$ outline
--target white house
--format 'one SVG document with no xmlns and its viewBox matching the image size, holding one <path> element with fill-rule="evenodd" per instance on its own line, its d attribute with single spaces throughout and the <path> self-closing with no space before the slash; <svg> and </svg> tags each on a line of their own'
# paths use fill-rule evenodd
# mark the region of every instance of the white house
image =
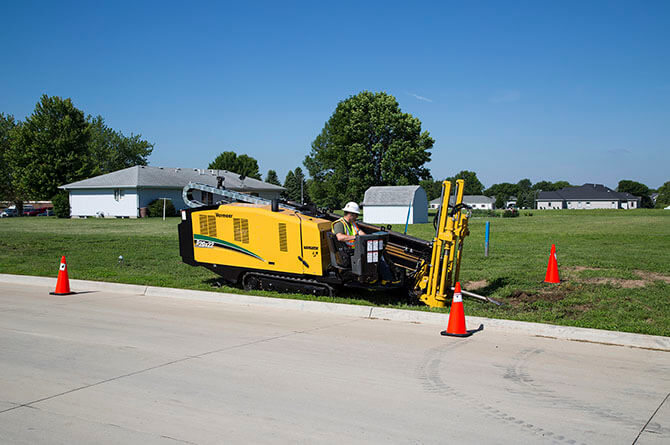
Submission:
<svg viewBox="0 0 670 445">
<path fill-rule="evenodd" d="M 375 187 L 370 187 L 365 193 L 363 205 L 363 221 L 367 223 L 378 224 L 405 224 L 408 219 L 409 213 L 409 224 L 428 223 L 428 216 L 427 212 L 428 204 L 427 197 L 424 189 L 419 186 L 377 186 Z"/>
<path fill-rule="evenodd" d="M 581 186 L 572 187 L 568 187 L 555 191 L 542 191 L 538 193 L 536 201 L 536 208 L 541 209 L 634 209 L 640 206 L 641 198 L 628 193 L 617 192 L 601 184 L 590 184 L 588 183 Z"/>
<path fill-rule="evenodd" d="M 279 198 L 284 188 L 251 178 L 242 179 L 237 174 L 222 170 L 168 168 L 146 166 L 136 166 L 61 186 L 60 188 L 69 191 L 71 213 L 73 217 L 101 216 L 110 217 L 126 217 L 135 218 L 140 215 L 140 209 L 147 206 L 156 199 L 166 198 L 171 200 L 177 210 L 187 207 L 182 198 L 182 188 L 190 182 L 195 182 L 217 187 L 217 175 L 224 178 L 223 186 L 228 189 L 252 194 L 269 199 Z M 207 203 L 207 197 L 203 197 L 200 191 L 194 191 L 194 199 Z"/>
<path fill-rule="evenodd" d="M 470 208 L 474 209 L 478 209 L 493 210 L 495 207 L 495 199 L 482 195 L 464 195 L 462 202 L 469 206 Z M 435 209 L 439 208 L 441 204 L 441 198 L 437 198 L 430 201 L 430 208 Z M 453 205 L 455 201 L 455 197 L 451 195 L 450 200 L 450 205 Z"/>
</svg>

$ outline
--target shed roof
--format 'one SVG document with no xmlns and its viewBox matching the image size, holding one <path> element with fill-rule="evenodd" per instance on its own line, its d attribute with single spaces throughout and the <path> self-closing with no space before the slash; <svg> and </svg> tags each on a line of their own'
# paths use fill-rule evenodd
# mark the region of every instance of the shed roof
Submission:
<svg viewBox="0 0 670 445">
<path fill-rule="evenodd" d="M 182 188 L 190 182 L 195 182 L 213 186 L 217 186 L 217 176 L 222 176 L 224 180 L 224 186 L 229 189 L 241 191 L 246 190 L 271 191 L 283 191 L 282 187 L 251 178 L 240 179 L 240 175 L 224 170 L 219 170 L 184 168 L 170 168 L 147 166 L 135 166 L 83 180 L 61 186 L 60 188 L 65 190 L 78 189 L 123 188 Z"/>
<path fill-rule="evenodd" d="M 417 192 L 422 192 L 425 196 L 425 192 L 419 185 L 413 185 L 411 186 L 377 186 L 371 187 L 365 192 L 363 206 L 378 206 L 391 205 L 395 206 L 399 205 L 403 205 L 407 206 L 411 204 Z"/>
</svg>

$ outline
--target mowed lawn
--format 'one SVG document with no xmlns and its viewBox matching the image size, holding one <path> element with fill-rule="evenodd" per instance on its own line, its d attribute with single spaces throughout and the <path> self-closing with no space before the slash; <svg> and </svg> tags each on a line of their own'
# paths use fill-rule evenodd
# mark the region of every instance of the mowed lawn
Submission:
<svg viewBox="0 0 670 445">
<path fill-rule="evenodd" d="M 466 288 L 505 302 L 501 308 L 471 299 L 465 299 L 466 314 L 670 336 L 670 210 L 563 211 L 528 211 L 518 218 L 471 218 L 470 235 L 466 240 L 461 271 L 461 281 Z M 179 257 L 177 233 L 178 218 L 129 220 L 98 219 L 74 220 L 36 217 L 0 219 L 0 273 L 56 276 L 61 255 L 66 255 L 71 278 L 244 293 L 241 289 L 213 286 L 216 276 L 207 270 L 184 265 Z M 355 293 L 329 298 L 254 292 L 275 297 L 313 299 L 360 304 L 374 304 L 425 310 L 422 306 L 415 306 L 386 295 Z M 558 285 L 543 284 L 551 243 L 556 244 L 562 284 Z M 429 240 L 433 235 L 432 223 L 409 226 L 408 233 Z M 487 220 L 491 222 L 490 257 L 484 258 L 484 225 Z M 405 226 L 394 226 L 401 232 Z"/>
</svg>

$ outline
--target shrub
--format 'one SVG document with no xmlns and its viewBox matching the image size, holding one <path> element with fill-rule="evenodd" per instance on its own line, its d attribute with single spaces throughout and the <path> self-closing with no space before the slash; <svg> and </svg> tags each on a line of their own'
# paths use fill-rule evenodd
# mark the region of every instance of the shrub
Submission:
<svg viewBox="0 0 670 445">
<path fill-rule="evenodd" d="M 519 211 L 516 209 L 508 209 L 503 211 L 502 217 L 505 218 L 518 217 L 519 215 Z"/>
<path fill-rule="evenodd" d="M 472 209 L 471 212 L 471 216 L 476 217 L 495 217 L 499 216 L 496 212 L 495 210 L 479 209 Z"/>
<path fill-rule="evenodd" d="M 59 218 L 69 218 L 71 215 L 71 210 L 69 202 L 69 192 L 65 191 L 61 191 L 54 195 L 51 199 L 53 206 L 54 214 Z"/>
<path fill-rule="evenodd" d="M 163 199 L 158 199 L 148 204 L 148 213 L 150 217 L 162 217 L 163 213 Z M 171 200 L 167 199 L 165 205 L 165 213 L 166 217 L 170 216 L 174 216 L 176 214 L 176 210 Z"/>
</svg>

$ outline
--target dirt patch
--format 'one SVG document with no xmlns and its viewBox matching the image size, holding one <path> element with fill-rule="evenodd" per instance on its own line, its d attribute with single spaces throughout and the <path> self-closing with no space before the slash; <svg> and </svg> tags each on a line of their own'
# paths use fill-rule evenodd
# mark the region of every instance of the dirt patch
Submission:
<svg viewBox="0 0 670 445">
<path fill-rule="evenodd" d="M 595 267 L 577 266 L 571 266 L 569 267 L 565 267 L 565 270 L 570 271 L 576 272 L 589 271 L 594 271 L 602 270 L 604 269 Z"/>
<path fill-rule="evenodd" d="M 635 270 L 634 273 L 645 280 L 649 282 L 658 281 L 662 281 L 670 284 L 670 276 L 663 275 L 658 273 L 640 270 Z"/>
<path fill-rule="evenodd" d="M 567 296 L 568 292 L 557 287 L 556 289 L 543 291 L 535 294 L 519 290 L 514 291 L 506 297 L 508 302 L 513 306 L 517 306 L 524 304 L 533 303 L 539 301 L 557 302 L 563 299 Z"/>
<path fill-rule="evenodd" d="M 638 288 L 646 286 L 648 282 L 644 280 L 629 280 L 616 278 L 606 277 L 601 277 L 597 278 L 586 278 L 578 280 L 580 283 L 600 285 L 611 285 L 628 289 Z"/>
<path fill-rule="evenodd" d="M 470 281 L 465 283 L 464 285 L 464 289 L 473 291 L 484 288 L 489 284 L 487 280 L 479 280 L 477 281 Z"/>
</svg>

